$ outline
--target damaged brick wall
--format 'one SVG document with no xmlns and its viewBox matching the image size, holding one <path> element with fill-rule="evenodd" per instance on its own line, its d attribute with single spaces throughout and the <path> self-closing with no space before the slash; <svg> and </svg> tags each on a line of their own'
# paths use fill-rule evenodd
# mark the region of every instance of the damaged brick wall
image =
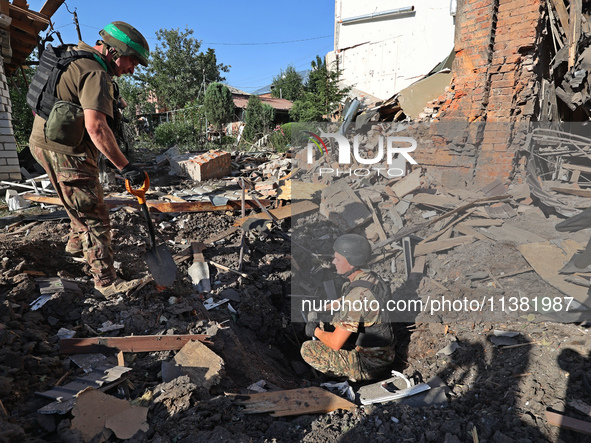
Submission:
<svg viewBox="0 0 591 443">
<path fill-rule="evenodd" d="M 4 67 L 4 60 L 7 56 L 9 61 L 12 54 L 10 47 L 10 34 L 8 31 L 11 20 L 6 14 L 0 14 L 0 46 L 1 50 L 0 59 L 0 179 L 5 180 L 21 180 L 20 166 L 18 158 L 16 141 L 14 135 L 12 123 L 12 103 L 10 97 L 7 80 Z"/>
<path fill-rule="evenodd" d="M 417 162 L 439 172 L 444 183 L 450 186 L 460 185 L 464 182 L 482 187 L 497 178 L 507 180 L 515 174 L 518 166 L 516 156 L 521 140 L 514 140 L 515 131 L 522 123 L 530 121 L 536 112 L 537 97 L 541 76 L 539 71 L 537 49 L 542 37 L 544 9 L 540 0 L 464 0 L 458 2 L 458 12 L 456 18 L 455 53 L 452 83 L 443 96 L 439 98 L 440 112 L 437 117 L 438 122 L 430 128 L 433 145 L 416 155 Z"/>
<path fill-rule="evenodd" d="M 18 157 L 16 141 L 14 135 L 12 123 L 12 105 L 8 88 L 7 80 L 4 69 L 4 61 L 0 54 L 0 179 L 7 180 L 21 180 L 20 166 Z"/>
</svg>

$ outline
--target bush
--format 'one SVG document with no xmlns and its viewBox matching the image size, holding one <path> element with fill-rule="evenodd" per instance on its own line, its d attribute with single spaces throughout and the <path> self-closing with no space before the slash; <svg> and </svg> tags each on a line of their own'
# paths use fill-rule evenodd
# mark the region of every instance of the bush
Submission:
<svg viewBox="0 0 591 443">
<path fill-rule="evenodd" d="M 171 122 L 163 123 L 156 127 L 154 134 L 154 139 L 157 145 L 164 148 L 168 148 L 177 144 L 179 147 L 188 146 L 198 146 L 198 135 L 192 123 L 183 121 L 173 121 Z"/>
<path fill-rule="evenodd" d="M 275 151 L 279 152 L 283 152 L 288 150 L 291 145 L 291 122 L 283 125 L 276 127 L 274 131 L 269 140 L 269 144 Z"/>
</svg>

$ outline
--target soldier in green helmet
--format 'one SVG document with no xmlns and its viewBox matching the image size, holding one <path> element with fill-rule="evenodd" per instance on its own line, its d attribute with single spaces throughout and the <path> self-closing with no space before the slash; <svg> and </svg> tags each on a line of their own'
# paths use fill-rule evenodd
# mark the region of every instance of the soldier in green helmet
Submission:
<svg viewBox="0 0 591 443">
<path fill-rule="evenodd" d="M 301 355 L 306 362 L 319 371 L 332 376 L 346 377 L 352 381 L 371 380 L 382 374 L 394 360 L 395 353 L 394 348 L 395 340 L 391 325 L 383 316 L 381 309 L 389 296 L 389 287 L 378 275 L 363 268 L 367 265 L 371 258 L 371 245 L 364 237 L 354 234 L 347 234 L 339 237 L 335 242 L 333 263 L 338 273 L 350 280 L 343 285 L 339 309 L 330 323 L 335 330 L 329 332 L 320 328 L 318 322 L 314 320 L 308 321 L 305 328 L 306 335 L 318 339 L 304 342 L 301 349 Z M 356 306 L 361 309 L 349 309 Z"/>
<path fill-rule="evenodd" d="M 129 162 L 118 146 L 113 130 L 118 96 L 113 78 L 126 74 L 132 74 L 138 64 L 148 66 L 149 45 L 140 32 L 126 22 L 116 21 L 109 24 L 99 32 L 101 39 L 92 47 L 81 41 L 76 45 L 67 45 L 55 49 L 61 54 L 83 54 L 70 57 L 71 61 L 53 84 L 57 101 L 46 119 L 37 112 L 29 142 L 31 151 L 36 160 L 44 167 L 70 219 L 70 235 L 66 247 L 66 253 L 70 255 L 82 255 L 90 267 L 95 286 L 94 294 L 98 297 L 108 297 L 125 292 L 137 285 L 138 281 L 126 282 L 117 278 L 113 263 L 113 253 L 111 245 L 111 229 L 108 209 L 104 201 L 102 188 L 99 179 L 98 159 L 101 152 L 135 187 L 144 183 L 145 174 L 141 169 Z M 47 83 L 37 82 L 37 90 L 32 92 L 34 99 L 40 96 L 39 90 L 46 90 Z M 44 67 L 40 62 L 40 67 L 49 73 L 57 70 L 54 66 Z"/>
</svg>

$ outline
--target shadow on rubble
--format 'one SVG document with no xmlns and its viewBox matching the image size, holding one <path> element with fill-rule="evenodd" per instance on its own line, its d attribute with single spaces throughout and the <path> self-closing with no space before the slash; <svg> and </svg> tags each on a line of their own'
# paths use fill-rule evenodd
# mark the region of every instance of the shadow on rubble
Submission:
<svg viewBox="0 0 591 443">
<path fill-rule="evenodd" d="M 574 350 L 570 349 L 564 349 L 558 357 L 557 362 L 560 368 L 568 373 L 568 381 L 566 393 L 564 396 L 566 402 L 548 410 L 554 412 L 568 416 L 586 423 L 586 429 L 588 430 L 588 424 L 589 414 L 585 413 L 587 406 L 588 399 L 591 394 L 591 358 L 589 355 L 585 356 Z M 591 436 L 587 435 L 563 428 L 560 428 L 558 441 L 577 443 L 586 443 L 591 442 Z"/>
<path fill-rule="evenodd" d="M 475 435 L 482 441 L 502 442 L 521 441 L 548 441 L 538 428 L 544 425 L 538 421 L 543 415 L 543 411 L 531 411 L 523 405 L 527 400 L 521 394 L 521 378 L 527 375 L 531 346 L 524 342 L 519 347 L 504 350 L 489 344 L 463 342 L 452 356 L 435 356 L 426 358 L 431 365 L 446 365 L 436 373 L 451 390 L 444 387 L 447 399 L 438 394 L 428 406 L 418 404 L 413 396 L 393 402 L 364 407 L 369 414 L 356 426 L 342 437 L 343 441 L 366 441 L 370 434 L 375 442 L 398 441 L 415 441 L 419 442 L 440 441 L 451 443 L 476 440 Z M 444 358 L 452 362 L 440 361 Z"/>
</svg>

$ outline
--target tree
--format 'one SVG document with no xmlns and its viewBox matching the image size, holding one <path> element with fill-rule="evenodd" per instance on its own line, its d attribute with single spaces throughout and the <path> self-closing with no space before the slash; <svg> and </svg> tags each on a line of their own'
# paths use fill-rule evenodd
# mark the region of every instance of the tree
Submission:
<svg viewBox="0 0 591 443">
<path fill-rule="evenodd" d="M 264 135 L 270 127 L 274 119 L 274 109 L 270 106 L 266 104 L 262 104 L 261 100 L 256 95 L 251 95 L 248 101 L 245 116 L 245 126 L 243 134 L 244 139 L 251 142 L 255 141 Z"/>
<path fill-rule="evenodd" d="M 209 85 L 205 93 L 204 102 L 205 113 L 209 122 L 213 124 L 218 131 L 221 131 L 223 125 L 231 121 L 234 114 L 234 105 L 231 92 L 228 87 L 218 82 L 214 82 Z"/>
<path fill-rule="evenodd" d="M 156 34 L 159 44 L 152 50 L 148 67 L 139 70 L 135 78 L 145 84 L 168 109 L 179 109 L 189 102 L 197 97 L 204 79 L 208 82 L 222 81 L 221 72 L 228 72 L 230 67 L 217 62 L 215 51 L 209 47 L 206 52 L 200 52 L 201 42 L 192 37 L 193 31 L 187 28 L 182 33 L 178 28 L 170 30 L 160 29 Z"/>
<path fill-rule="evenodd" d="M 311 62 L 312 70 L 310 73 L 303 97 L 295 102 L 290 111 L 290 117 L 295 121 L 322 121 L 327 116 L 335 112 L 342 100 L 347 96 L 351 89 L 350 87 L 342 87 L 339 83 L 339 78 L 342 72 L 340 69 L 330 70 L 320 56 L 316 56 L 316 60 Z"/>
<path fill-rule="evenodd" d="M 32 128 L 34 119 L 34 115 L 30 107 L 26 104 L 27 86 L 30 82 L 36 69 L 29 67 L 23 69 L 22 77 L 18 72 L 9 80 L 9 91 L 12 104 L 12 122 L 14 134 L 19 149 L 24 146 L 28 145 L 28 141 Z"/>
<path fill-rule="evenodd" d="M 153 113 L 155 109 L 155 104 L 148 101 L 148 92 L 143 88 L 141 83 L 129 76 L 120 76 L 117 80 L 121 97 L 126 101 L 128 105 L 124 110 L 124 116 L 132 122 L 135 122 L 137 114 L 142 114 Z"/>
<path fill-rule="evenodd" d="M 288 65 L 284 72 L 283 69 L 279 75 L 273 78 L 273 86 L 271 92 L 272 96 L 286 99 L 291 101 L 295 101 L 301 98 L 304 93 L 303 77 L 296 71 L 293 65 Z"/>
</svg>

